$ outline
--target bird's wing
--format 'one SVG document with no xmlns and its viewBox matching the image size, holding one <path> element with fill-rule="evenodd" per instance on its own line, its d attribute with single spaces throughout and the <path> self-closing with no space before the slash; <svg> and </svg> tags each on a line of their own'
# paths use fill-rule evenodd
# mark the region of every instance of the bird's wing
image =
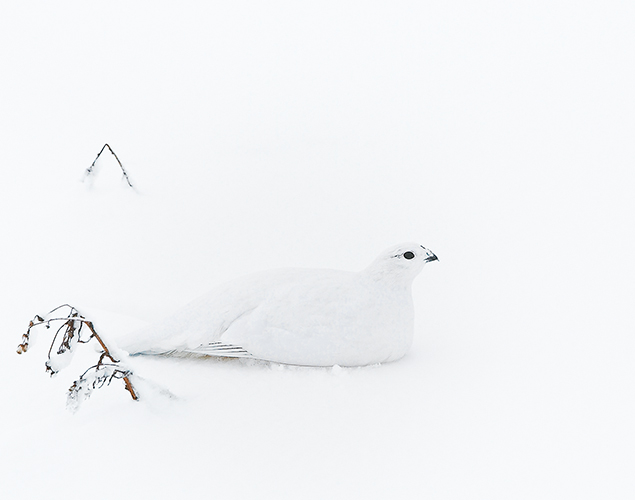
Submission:
<svg viewBox="0 0 635 500">
<path fill-rule="evenodd" d="M 199 298 L 186 306 L 175 314 L 119 340 L 118 345 L 131 354 L 171 354 L 199 349 L 199 347 L 220 341 L 220 336 L 238 319 L 250 313 L 259 303 L 260 297 L 252 297 L 240 290 L 229 290 L 227 294 L 222 290 Z"/>
<path fill-rule="evenodd" d="M 262 334 L 270 327 L 285 328 L 287 321 L 279 321 L 288 317 L 289 298 L 298 294 L 292 291 L 299 285 L 310 287 L 314 282 L 315 271 L 300 269 L 284 269 L 250 275 L 229 282 L 188 304 L 175 314 L 120 340 L 117 345 L 131 354 L 159 354 L 196 353 L 213 356 L 244 356 L 248 353 L 259 358 L 258 344 L 263 343 Z"/>
<path fill-rule="evenodd" d="M 253 309 L 248 309 L 240 312 L 232 311 L 234 315 L 224 315 L 216 322 L 201 321 L 197 318 L 190 319 L 187 315 L 181 315 L 177 321 L 171 321 L 157 327 L 152 333 L 156 334 L 149 339 L 141 336 L 141 344 L 137 338 L 137 344 L 132 346 L 126 346 L 125 350 L 132 354 L 153 355 L 170 355 L 189 354 L 205 356 L 244 357 L 252 357 L 251 353 L 236 343 L 216 339 L 228 329 L 252 313 Z M 213 317 L 205 317 L 204 320 L 213 320 Z M 162 335 L 156 335 L 157 329 Z"/>
</svg>

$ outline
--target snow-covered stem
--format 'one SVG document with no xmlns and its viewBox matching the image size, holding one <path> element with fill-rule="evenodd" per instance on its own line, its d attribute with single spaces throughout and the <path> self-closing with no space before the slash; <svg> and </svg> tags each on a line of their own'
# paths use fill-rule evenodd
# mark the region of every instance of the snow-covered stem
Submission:
<svg viewBox="0 0 635 500">
<path fill-rule="evenodd" d="M 97 365 L 95 365 L 86 370 L 73 384 L 69 389 L 67 400 L 67 406 L 74 411 L 78 409 L 82 401 L 89 398 L 93 391 L 111 383 L 113 379 L 123 379 L 126 383 L 126 389 L 130 391 L 133 399 L 137 399 L 129 380 L 130 371 L 120 369 L 118 364 L 102 363 L 106 353 L 103 353 Z"/>
<path fill-rule="evenodd" d="M 30 322 L 26 333 L 22 337 L 22 342 L 17 349 L 18 355 L 28 351 L 31 332 L 32 328 L 45 324 L 45 328 L 50 328 L 52 323 L 62 321 L 61 326 L 57 329 L 48 352 L 48 358 L 45 364 L 47 372 L 53 375 L 63 368 L 70 360 L 75 345 L 79 343 L 88 343 L 94 337 L 100 345 L 102 350 L 98 363 L 85 371 L 70 389 L 69 401 L 75 401 L 72 406 L 77 407 L 79 394 L 83 394 L 87 399 L 93 389 L 102 387 L 115 379 L 122 379 L 133 400 L 138 400 L 138 396 L 130 380 L 131 371 L 120 368 L 119 361 L 112 354 L 106 343 L 97 332 L 92 322 L 81 316 L 76 308 L 67 304 L 63 304 L 50 311 L 43 317 L 37 314 Z M 49 315 L 65 307 L 70 308 L 67 316 L 50 318 Z M 63 330 L 63 335 L 57 351 L 53 350 L 59 335 Z M 85 325 L 90 331 L 88 338 L 82 338 L 82 330 Z M 86 374 L 92 370 L 95 372 L 87 378 Z M 111 363 L 103 362 L 107 358 Z"/>
</svg>

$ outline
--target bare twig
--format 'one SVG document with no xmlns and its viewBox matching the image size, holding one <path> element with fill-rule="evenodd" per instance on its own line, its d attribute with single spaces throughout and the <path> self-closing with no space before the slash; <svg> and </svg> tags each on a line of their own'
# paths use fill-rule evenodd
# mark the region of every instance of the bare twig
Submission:
<svg viewBox="0 0 635 500">
<path fill-rule="evenodd" d="M 61 356 L 65 354 L 72 354 L 73 348 L 77 343 L 88 343 L 94 337 L 100 345 L 102 350 L 98 363 L 85 371 L 69 390 L 69 404 L 77 408 L 79 395 L 83 394 L 85 398 L 89 397 L 92 390 L 109 384 L 114 379 L 123 379 L 126 389 L 130 394 L 133 400 L 138 400 L 138 396 L 130 380 L 131 371 L 120 368 L 119 361 L 114 357 L 104 341 L 96 331 L 93 322 L 80 315 L 77 309 L 70 305 L 65 304 L 52 310 L 45 316 L 36 315 L 30 322 L 27 331 L 22 337 L 22 342 L 17 349 L 18 355 L 26 352 L 29 348 L 31 329 L 43 324 L 48 329 L 52 323 L 62 322 L 61 326 L 57 329 L 48 352 L 48 358 L 45 364 L 47 372 L 53 375 L 60 370 L 58 361 L 58 367 L 54 367 L 52 356 Z M 70 310 L 65 317 L 48 317 L 53 313 L 65 307 Z M 90 335 L 86 338 L 82 338 L 82 332 L 84 325 L 90 330 Z M 53 350 L 60 332 L 63 332 L 61 341 L 57 350 Z M 107 357 L 111 363 L 103 362 Z M 87 377 L 87 374 L 92 371 L 91 375 Z"/>
<path fill-rule="evenodd" d="M 93 171 L 96 162 L 104 150 L 107 148 L 116 159 L 122 171 L 124 177 L 127 183 L 130 187 L 134 189 L 126 171 L 123 166 L 121 162 L 115 153 L 110 146 L 106 143 L 102 148 L 93 162 L 87 169 L 85 174 L 87 178 Z"/>
</svg>

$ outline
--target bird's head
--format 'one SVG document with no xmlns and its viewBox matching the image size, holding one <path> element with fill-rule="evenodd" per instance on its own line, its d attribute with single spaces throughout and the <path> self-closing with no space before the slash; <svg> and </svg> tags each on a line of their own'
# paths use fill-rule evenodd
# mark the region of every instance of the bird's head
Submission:
<svg viewBox="0 0 635 500">
<path fill-rule="evenodd" d="M 413 243 L 404 243 L 390 248 L 381 253 L 378 258 L 364 271 L 380 279 L 388 279 L 393 277 L 397 280 L 403 280 L 409 283 L 418 275 L 427 263 L 438 260 L 437 256 L 433 252 L 419 244 Z"/>
</svg>

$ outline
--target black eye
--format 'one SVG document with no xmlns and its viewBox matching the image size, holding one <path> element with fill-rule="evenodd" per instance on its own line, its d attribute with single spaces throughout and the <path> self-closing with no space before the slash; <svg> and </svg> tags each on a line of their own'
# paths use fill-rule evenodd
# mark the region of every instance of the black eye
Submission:
<svg viewBox="0 0 635 500">
<path fill-rule="evenodd" d="M 415 256 L 414 252 L 408 251 L 403 254 L 403 256 L 404 258 L 409 260 L 414 258 Z"/>
</svg>

